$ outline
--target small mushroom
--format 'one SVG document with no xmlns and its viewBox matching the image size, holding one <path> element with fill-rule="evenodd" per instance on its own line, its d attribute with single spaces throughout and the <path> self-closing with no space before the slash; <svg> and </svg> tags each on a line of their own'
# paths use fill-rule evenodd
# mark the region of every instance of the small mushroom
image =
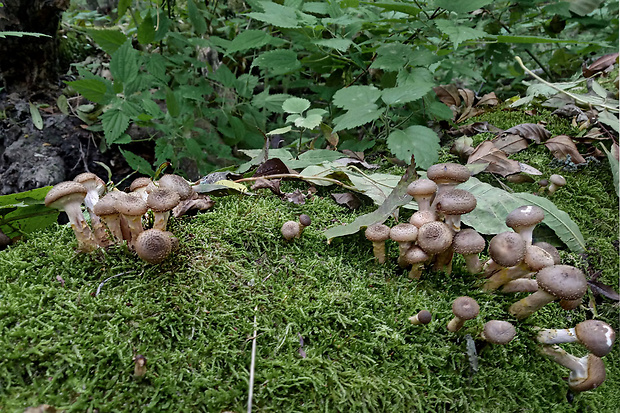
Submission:
<svg viewBox="0 0 620 413">
<path fill-rule="evenodd" d="M 434 221 L 425 224 L 420 227 L 418 232 L 417 243 L 427 254 L 432 255 L 440 253 L 447 250 L 453 242 L 453 235 L 449 228 L 444 222 Z"/>
<path fill-rule="evenodd" d="M 538 272 L 536 279 L 539 288 L 538 291 L 530 295 L 515 303 L 509 308 L 509 312 L 518 319 L 522 319 L 526 318 L 545 305 L 555 300 L 563 299 L 566 300 L 575 300 L 581 298 L 587 290 L 587 282 L 582 272 L 578 269 L 574 267 L 566 265 L 556 265 L 544 268 Z"/>
<path fill-rule="evenodd" d="M 409 248 L 406 253 L 404 257 L 404 261 L 408 264 L 412 266 L 409 275 L 409 279 L 420 279 L 424 265 L 428 261 L 430 257 L 419 247 L 414 245 Z"/>
<path fill-rule="evenodd" d="M 99 200 L 99 201 L 93 208 L 93 213 L 100 217 L 103 222 L 108 228 L 115 242 L 121 243 L 124 239 L 123 235 L 121 219 L 121 215 L 116 208 L 116 202 L 121 193 L 118 190 L 113 192 L 109 192 Z"/>
<path fill-rule="evenodd" d="M 172 241 L 170 236 L 164 231 L 157 229 L 150 229 L 140 233 L 135 242 L 135 249 L 138 256 L 143 260 L 151 264 L 158 264 L 167 258 L 170 254 L 172 250 Z"/>
<path fill-rule="evenodd" d="M 44 201 L 46 206 L 52 208 L 65 212 L 69 218 L 70 224 L 75 234 L 78 244 L 78 249 L 85 252 L 94 251 L 97 247 L 91 230 L 83 216 L 81 205 L 88 191 L 82 184 L 72 181 L 65 181 L 54 186 L 47 194 Z"/>
<path fill-rule="evenodd" d="M 546 242 L 537 242 L 532 245 L 534 245 L 545 250 L 546 251 L 551 255 L 554 261 L 554 265 L 562 264 L 561 263 L 561 258 L 557 249 L 552 245 Z"/>
<path fill-rule="evenodd" d="M 569 388 L 574 392 L 580 392 L 594 389 L 602 384 L 606 377 L 605 366 L 602 359 L 592 354 L 579 358 L 568 353 L 556 345 L 550 346 L 546 345 L 541 348 L 541 353 L 551 358 L 559 364 L 571 370 L 568 380 Z"/>
<path fill-rule="evenodd" d="M 485 282 L 482 288 L 485 291 L 492 291 L 497 289 L 508 282 L 528 275 L 534 272 L 537 272 L 543 268 L 554 265 L 553 257 L 547 252 L 541 248 L 531 245 L 526 248 L 526 253 L 522 262 L 521 262 L 515 266 L 504 268 L 496 272 L 489 278 Z"/>
<path fill-rule="evenodd" d="M 431 180 L 422 178 L 414 181 L 408 185 L 407 189 L 407 193 L 413 197 L 418 205 L 418 211 L 431 211 L 431 203 L 437 191 L 437 184 Z"/>
<path fill-rule="evenodd" d="M 536 183 L 540 186 L 539 187 L 538 193 L 542 194 L 543 193 L 544 193 L 546 189 L 549 184 L 549 180 L 547 179 L 541 179 Z"/>
<path fill-rule="evenodd" d="M 390 239 L 398 243 L 399 247 L 399 252 L 398 265 L 402 267 L 406 267 L 406 263 L 404 258 L 412 243 L 416 240 L 418 233 L 418 228 L 414 225 L 407 223 L 401 223 L 396 225 L 390 229 Z"/>
<path fill-rule="evenodd" d="M 307 227 L 310 226 L 312 221 L 310 217 L 306 214 L 302 214 L 299 216 L 300 232 L 300 236 L 306 226 Z"/>
<path fill-rule="evenodd" d="M 452 307 L 452 311 L 455 317 L 448 323 L 447 328 L 449 332 L 456 332 L 461 329 L 466 321 L 475 318 L 479 313 L 479 305 L 473 298 L 466 296 L 461 296 L 454 301 Z"/>
<path fill-rule="evenodd" d="M 481 334 L 481 338 L 489 343 L 502 345 L 507 344 L 513 340 L 516 334 L 515 327 L 510 323 L 506 321 L 498 320 L 491 320 L 484 324 L 483 330 Z"/>
<path fill-rule="evenodd" d="M 468 168 L 462 165 L 454 163 L 441 163 L 430 166 L 427 171 L 427 178 L 435 182 L 438 186 L 437 193 L 433 202 L 431 208 L 434 209 L 438 198 L 443 192 L 454 187 L 459 184 L 465 182 L 470 178 L 471 174 Z"/>
<path fill-rule="evenodd" d="M 419 228 L 426 223 L 435 221 L 437 220 L 437 216 L 435 212 L 431 210 L 424 211 L 418 211 L 413 214 L 410 218 L 409 223 Z"/>
<path fill-rule="evenodd" d="M 467 269 L 469 273 L 474 274 L 480 272 L 482 268 L 482 264 L 479 258 L 479 254 L 483 251 L 486 245 L 484 238 L 477 232 L 471 228 L 467 228 L 460 231 L 454 235 L 452 246 L 455 253 L 461 254 L 465 260 Z"/>
<path fill-rule="evenodd" d="M 436 200 L 434 201 L 437 212 L 444 217 L 445 222 L 453 232 L 460 232 L 461 215 L 466 214 L 474 210 L 477 204 L 475 196 L 468 191 L 460 189 L 451 189 L 443 191 L 441 195 L 438 195 Z"/>
<path fill-rule="evenodd" d="M 153 228 L 158 229 L 163 231 L 166 230 L 167 222 L 170 215 L 170 211 L 179 204 L 180 198 L 178 192 L 165 188 L 159 188 L 152 191 L 147 198 L 147 206 L 153 211 L 154 219 Z"/>
<path fill-rule="evenodd" d="M 571 300 L 567 300 L 563 299 L 559 301 L 559 304 L 561 308 L 567 311 L 571 311 L 576 309 L 580 306 L 582 302 L 582 298 L 577 298 L 579 299 Z"/>
<path fill-rule="evenodd" d="M 550 183 L 548 190 L 549 195 L 551 195 L 558 189 L 566 185 L 566 180 L 562 175 L 554 174 L 552 175 L 551 175 L 549 179 Z"/>
<path fill-rule="evenodd" d="M 286 241 L 290 241 L 295 238 L 299 237 L 301 232 L 301 228 L 299 223 L 295 221 L 286 221 L 281 228 L 281 232 Z"/>
<path fill-rule="evenodd" d="M 180 201 L 191 199 L 194 193 L 194 189 L 190 185 L 184 178 L 178 175 L 174 174 L 165 174 L 157 181 L 158 187 L 164 189 L 168 189 L 176 192 L 179 196 Z"/>
<path fill-rule="evenodd" d="M 507 231 L 494 236 L 489 243 L 488 251 L 491 258 L 484 264 L 484 273 L 487 278 L 503 268 L 515 266 L 523 260 L 526 252 L 526 244 L 522 237 L 518 234 L 513 232 Z"/>
<path fill-rule="evenodd" d="M 540 207 L 529 205 L 525 206 L 522 206 L 509 213 L 506 219 L 506 225 L 522 236 L 528 246 L 532 244 L 532 239 L 533 231 L 536 225 L 543 221 L 544 217 L 544 212 Z"/>
<path fill-rule="evenodd" d="M 78 175 L 74 179 L 74 181 L 82 184 L 87 188 L 87 192 L 84 203 L 89 213 L 94 238 L 100 247 L 106 247 L 110 245 L 111 241 L 108 236 L 106 230 L 105 225 L 97 214 L 94 213 L 94 207 L 99 200 L 101 195 L 105 192 L 105 184 L 103 180 L 93 173 L 86 172 Z"/>
<path fill-rule="evenodd" d="M 616 333 L 610 325 L 600 320 L 587 320 L 577 324 L 574 328 L 562 329 L 540 329 L 537 335 L 537 341 L 543 344 L 554 344 L 578 342 L 585 346 L 588 351 L 599 357 L 605 357 L 611 350 L 616 337 Z"/>
<path fill-rule="evenodd" d="M 385 263 L 386 259 L 385 245 L 385 241 L 389 238 L 390 234 L 390 228 L 383 224 L 375 224 L 370 226 L 366 229 L 365 234 L 366 238 L 373 243 L 373 252 L 375 257 L 380 264 Z"/>
<path fill-rule="evenodd" d="M 156 188 L 153 183 L 151 179 L 147 177 L 140 177 L 133 180 L 129 188 L 130 194 L 138 196 L 142 198 L 146 203 L 149 193 Z"/>
<path fill-rule="evenodd" d="M 138 354 L 133 359 L 135 365 L 134 370 L 134 377 L 142 377 L 146 374 L 147 368 L 146 366 L 147 362 L 146 358 L 142 355 Z"/>
<path fill-rule="evenodd" d="M 128 244 L 133 247 L 138 236 L 144 229 L 142 225 L 142 216 L 147 212 L 148 208 L 147 204 L 143 201 L 141 197 L 131 196 L 123 192 L 121 192 L 116 200 L 116 209 L 126 220 L 130 236 L 128 240 Z"/>
<path fill-rule="evenodd" d="M 425 310 L 421 310 L 420 312 L 413 316 L 409 317 L 409 321 L 414 325 L 420 325 L 420 324 L 424 325 L 429 324 L 432 319 L 432 315 L 429 311 Z"/>
</svg>

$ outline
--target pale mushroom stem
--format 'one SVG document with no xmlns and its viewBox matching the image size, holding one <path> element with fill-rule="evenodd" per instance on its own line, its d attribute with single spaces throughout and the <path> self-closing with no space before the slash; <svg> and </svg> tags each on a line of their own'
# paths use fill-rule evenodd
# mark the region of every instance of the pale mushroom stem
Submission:
<svg viewBox="0 0 620 413">
<path fill-rule="evenodd" d="M 537 337 L 537 341 L 543 344 L 549 344 L 570 343 L 578 341 L 577 334 L 576 336 L 575 328 L 570 328 L 566 329 L 543 329 L 538 332 Z"/>
<path fill-rule="evenodd" d="M 170 211 L 162 212 L 155 212 L 154 210 L 153 215 L 154 213 L 154 218 L 153 229 L 158 229 L 164 231 L 166 230 L 167 224 L 168 219 L 170 215 Z"/>
<path fill-rule="evenodd" d="M 133 247 L 137 238 L 140 233 L 144 231 L 144 229 L 142 225 L 141 216 L 125 216 L 128 226 L 130 234 L 129 245 Z"/>
<path fill-rule="evenodd" d="M 511 281 L 519 278 L 524 277 L 531 273 L 530 269 L 529 269 L 525 263 L 521 263 L 516 266 L 504 268 L 496 272 L 490 277 L 486 280 L 482 288 L 483 291 L 493 291 L 499 288 L 503 285 Z"/>
<path fill-rule="evenodd" d="M 407 263 L 405 259 L 405 256 L 412 244 L 411 242 L 398 242 L 399 250 L 399 256 L 397 262 L 400 267 L 403 268 L 407 267 Z"/>
<path fill-rule="evenodd" d="M 460 318 L 456 316 L 448 323 L 447 327 L 448 331 L 452 332 L 456 332 L 460 330 L 464 325 L 465 321 L 468 321 Z"/>
<path fill-rule="evenodd" d="M 373 253 L 378 263 L 383 264 L 384 264 L 386 260 L 386 256 L 385 243 L 384 241 L 373 241 Z"/>
<path fill-rule="evenodd" d="M 509 311 L 515 318 L 520 319 L 526 318 L 547 304 L 555 300 L 556 297 L 540 289 L 538 291 L 522 299 L 511 305 Z"/>
<path fill-rule="evenodd" d="M 411 279 L 419 280 L 421 277 L 424 266 L 424 262 L 420 263 L 412 264 L 412 266 L 408 276 Z"/>
<path fill-rule="evenodd" d="M 572 371 L 571 378 L 583 378 L 587 377 L 587 357 L 579 358 L 568 353 L 557 345 L 551 346 L 543 346 L 540 351 L 543 354 L 551 358 L 556 362 Z"/>
<path fill-rule="evenodd" d="M 533 239 L 533 233 L 535 226 L 534 224 L 533 226 L 520 228 L 518 232 L 522 237 L 525 241 L 527 246 L 532 245 Z"/>
<path fill-rule="evenodd" d="M 510 281 L 505 284 L 501 287 L 501 293 L 507 293 L 528 292 L 533 293 L 538 290 L 538 285 L 536 279 L 524 278 L 518 278 L 518 279 Z"/>
<path fill-rule="evenodd" d="M 433 267 L 434 271 L 442 271 L 447 274 L 451 274 L 454 251 L 451 245 L 448 249 L 440 253 L 436 254 Z"/>
<path fill-rule="evenodd" d="M 475 274 L 481 271 L 482 269 L 482 263 L 479 258 L 478 254 L 464 254 L 463 257 L 465 259 L 467 271 L 471 274 Z"/>
<path fill-rule="evenodd" d="M 444 222 L 446 223 L 453 233 L 460 232 L 461 226 L 461 215 L 444 215 Z"/>
<path fill-rule="evenodd" d="M 92 210 L 89 210 L 92 228 L 93 228 L 93 234 L 95 239 L 97 243 L 100 247 L 106 247 L 112 244 L 112 242 L 109 237 L 106 231 L 105 225 L 102 221 L 100 217 L 93 213 Z"/>
<path fill-rule="evenodd" d="M 87 252 L 95 250 L 96 246 L 91 230 L 83 216 L 81 208 L 81 204 L 75 203 L 69 203 L 64 206 L 64 210 L 69 218 L 70 224 L 75 234 L 78 244 L 78 249 Z"/>
</svg>

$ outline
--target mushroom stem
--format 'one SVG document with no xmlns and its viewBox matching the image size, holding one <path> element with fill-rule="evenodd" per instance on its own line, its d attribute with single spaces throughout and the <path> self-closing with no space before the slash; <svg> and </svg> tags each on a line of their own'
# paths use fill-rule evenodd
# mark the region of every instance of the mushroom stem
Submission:
<svg viewBox="0 0 620 413">
<path fill-rule="evenodd" d="M 490 277 L 487 279 L 482 287 L 482 291 L 493 291 L 499 288 L 509 282 L 516 279 L 527 276 L 531 272 L 527 265 L 523 262 L 516 266 L 504 268 L 496 272 Z"/>
<path fill-rule="evenodd" d="M 427 310 L 423 310 L 411 317 L 409 317 L 409 321 L 414 325 L 427 324 L 431 321 L 432 317 L 431 313 Z"/>
<path fill-rule="evenodd" d="M 153 211 L 154 222 L 153 223 L 153 229 L 157 229 L 163 231 L 167 230 L 166 229 L 168 220 L 170 215 L 170 211 L 161 212 Z"/>
<path fill-rule="evenodd" d="M 578 341 L 577 334 L 576 336 L 575 328 L 570 328 L 566 329 L 543 329 L 539 330 L 536 338 L 539 343 L 545 344 L 549 344 L 570 343 Z"/>
<path fill-rule="evenodd" d="M 373 245 L 373 253 L 378 263 L 383 264 L 385 263 L 386 259 L 385 241 L 372 241 Z"/>
<path fill-rule="evenodd" d="M 555 296 L 539 289 L 538 291 L 522 299 L 511 305 L 509 311 L 515 318 L 520 319 L 526 318 L 547 304 L 555 300 Z"/>
<path fill-rule="evenodd" d="M 574 392 L 578 392 L 591 390 L 597 387 L 604 382 L 606 376 L 604 363 L 600 357 L 590 354 L 580 358 L 574 356 L 568 353 L 556 345 L 551 346 L 543 346 L 540 351 L 543 354 L 551 358 L 559 364 L 571 370 L 568 380 L 569 388 Z"/>
<path fill-rule="evenodd" d="M 96 246 L 91 230 L 83 216 L 80 203 L 69 203 L 64 206 L 64 210 L 69 218 L 70 224 L 75 234 L 78 244 L 78 249 L 82 251 L 89 252 L 95 250 Z"/>
<path fill-rule="evenodd" d="M 409 272 L 408 276 L 410 279 L 419 280 L 421 277 L 424 267 L 424 262 L 422 262 L 413 264 Z"/>
<path fill-rule="evenodd" d="M 479 258 L 478 254 L 477 253 L 475 254 L 463 254 L 463 258 L 465 259 L 466 267 L 469 273 L 471 274 L 475 274 L 481 271 L 482 269 L 482 263 Z"/>
<path fill-rule="evenodd" d="M 538 290 L 538 284 L 535 279 L 527 278 L 519 278 L 508 282 L 501 287 L 501 293 L 511 293 L 526 292 L 533 293 Z"/>
<path fill-rule="evenodd" d="M 571 370 L 571 378 L 576 378 L 580 377 L 585 378 L 587 375 L 587 369 L 585 363 L 587 360 L 588 356 L 579 358 L 568 353 L 557 345 L 553 345 L 551 346 L 543 346 L 540 351 L 543 354 L 553 359 L 557 363 Z"/>
<path fill-rule="evenodd" d="M 463 326 L 466 320 L 461 318 L 457 316 L 456 316 L 448 323 L 447 327 L 448 331 L 452 332 L 456 332 L 460 330 Z"/>
<path fill-rule="evenodd" d="M 451 274 L 452 269 L 452 265 L 454 253 L 452 246 L 444 251 L 436 254 L 434 261 L 435 260 L 433 267 L 434 271 L 442 271 L 447 274 Z"/>
</svg>

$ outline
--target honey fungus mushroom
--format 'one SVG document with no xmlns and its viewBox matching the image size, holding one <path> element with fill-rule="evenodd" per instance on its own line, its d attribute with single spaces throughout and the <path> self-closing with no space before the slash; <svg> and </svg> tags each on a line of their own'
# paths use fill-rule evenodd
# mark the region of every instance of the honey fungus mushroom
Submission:
<svg viewBox="0 0 620 413">
<path fill-rule="evenodd" d="M 580 392 L 594 389 L 599 386 L 605 381 L 606 375 L 605 366 L 603 360 L 593 354 L 587 354 L 586 356 L 579 358 L 568 353 L 557 345 L 546 345 L 539 351 L 557 363 L 571 370 L 568 380 L 569 388 L 574 392 Z"/>
<path fill-rule="evenodd" d="M 370 226 L 366 229 L 365 234 L 366 238 L 373 243 L 373 253 L 378 262 L 381 264 L 385 263 L 386 259 L 385 245 L 385 241 L 389 238 L 390 234 L 390 229 L 387 225 L 381 224 L 375 224 Z"/>
<path fill-rule="evenodd" d="M 566 185 L 566 180 L 562 175 L 556 174 L 554 174 L 550 176 L 549 180 L 550 184 L 548 188 L 548 192 L 550 196 L 560 188 Z"/>
<path fill-rule="evenodd" d="M 432 319 L 432 314 L 427 310 L 421 310 L 421 311 L 416 314 L 416 315 L 409 317 L 409 321 L 414 325 L 425 325 L 430 323 Z"/>
<path fill-rule="evenodd" d="M 509 322 L 501 320 L 491 320 L 486 322 L 484 326 L 481 334 L 481 338 L 486 341 L 492 344 L 504 345 L 507 344 L 513 340 L 516 334 L 516 330 L 514 326 Z"/>
<path fill-rule="evenodd" d="M 180 198 L 177 192 L 169 189 L 159 188 L 152 191 L 147 198 L 147 206 L 153 211 L 154 219 L 153 228 L 164 231 L 166 228 L 168 219 L 170 215 L 170 211 L 177 205 L 179 204 Z"/>
<path fill-rule="evenodd" d="M 467 269 L 469 273 L 474 274 L 480 272 L 482 268 L 482 264 L 479 258 L 479 254 L 483 251 L 486 245 L 484 238 L 477 232 L 471 228 L 467 228 L 460 231 L 454 235 L 452 247 L 453 247 L 455 253 L 461 254 L 465 260 Z"/>
<path fill-rule="evenodd" d="M 143 260 L 151 264 L 156 264 L 161 262 L 167 258 L 170 254 L 173 246 L 171 237 L 168 232 L 156 229 L 150 229 L 140 233 L 137 238 L 135 244 L 135 249 L 138 256 Z"/>
<path fill-rule="evenodd" d="M 477 204 L 475 196 L 466 190 L 458 189 L 446 190 L 434 200 L 437 212 L 444 217 L 444 221 L 453 232 L 460 232 L 461 215 L 466 214 L 474 210 Z"/>
<path fill-rule="evenodd" d="M 295 221 L 286 221 L 281 228 L 281 232 L 286 241 L 289 241 L 300 236 L 301 231 L 300 224 Z"/>
<path fill-rule="evenodd" d="M 459 184 L 467 181 L 471 175 L 469 169 L 462 165 L 454 163 L 441 163 L 430 166 L 427 170 L 427 178 L 435 182 L 438 186 L 436 196 L 432 203 L 432 208 L 435 208 L 438 197 L 445 191 L 454 187 Z"/>
<path fill-rule="evenodd" d="M 544 217 L 544 211 L 539 207 L 530 205 L 526 205 L 517 208 L 508 214 L 506 218 L 506 225 L 511 228 L 516 232 L 520 234 L 525 241 L 527 245 L 532 245 L 533 231 L 536 225 L 543 221 Z"/>
<path fill-rule="evenodd" d="M 401 223 L 396 225 L 390 229 L 390 239 L 398 243 L 399 247 L 399 255 L 398 262 L 399 266 L 404 267 L 406 266 L 405 255 L 412 244 L 416 240 L 418 233 L 418 228 L 414 225 L 407 223 Z"/>
<path fill-rule="evenodd" d="M 436 183 L 429 179 L 420 178 L 414 181 L 408 185 L 407 189 L 407 193 L 413 197 L 418 205 L 418 211 L 427 211 L 431 210 L 431 204 L 438 188 Z"/>
<path fill-rule="evenodd" d="M 526 252 L 526 244 L 522 237 L 518 234 L 513 232 L 507 231 L 494 236 L 489 243 L 488 251 L 491 258 L 484 265 L 484 274 L 488 277 L 503 268 L 515 266 L 523 260 Z"/>
<path fill-rule="evenodd" d="M 461 329 L 466 321 L 475 318 L 479 313 L 479 305 L 473 298 L 466 296 L 456 298 L 452 305 L 452 310 L 454 317 L 448 324 L 447 329 L 451 332 L 456 332 Z"/>
<path fill-rule="evenodd" d="M 540 329 L 537 335 L 537 341 L 542 344 L 554 344 L 580 342 L 589 352 L 599 357 L 604 357 L 610 352 L 615 341 L 616 334 L 612 327 L 607 323 L 600 320 L 587 320 L 577 324 L 574 328 L 560 329 Z"/>
</svg>

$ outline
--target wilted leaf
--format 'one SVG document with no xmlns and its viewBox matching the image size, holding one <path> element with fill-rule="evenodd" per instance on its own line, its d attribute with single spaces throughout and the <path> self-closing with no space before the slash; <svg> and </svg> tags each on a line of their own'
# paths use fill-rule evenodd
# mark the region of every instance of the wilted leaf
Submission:
<svg viewBox="0 0 620 413">
<path fill-rule="evenodd" d="M 302 205 L 304 204 L 306 199 L 306 195 L 302 193 L 298 188 L 294 192 L 290 193 L 286 193 L 284 194 L 284 198 L 288 201 L 298 205 Z"/>
<path fill-rule="evenodd" d="M 281 159 L 277 158 L 271 158 L 266 161 L 258 167 L 254 175 L 256 177 L 272 175 L 283 174 L 288 174 L 289 170 L 285 163 Z"/>
<path fill-rule="evenodd" d="M 459 93 L 460 98 L 461 97 L 466 108 L 471 107 L 474 105 L 475 98 L 475 94 L 472 90 L 468 89 L 459 89 L 458 91 Z"/>
<path fill-rule="evenodd" d="M 599 58 L 589 66 L 587 68 L 583 68 L 583 76 L 588 78 L 600 72 L 606 71 L 609 67 L 614 65 L 618 59 L 619 53 L 608 54 L 603 56 Z"/>
<path fill-rule="evenodd" d="M 555 158 L 561 160 L 565 160 L 568 154 L 570 156 L 572 161 L 576 164 L 585 163 L 586 161 L 580 153 L 579 153 L 575 144 L 569 136 L 565 135 L 559 135 L 549 140 L 544 144 L 551 152 Z"/>
<path fill-rule="evenodd" d="M 434 87 L 433 89 L 440 101 L 450 107 L 454 106 L 458 108 L 461 104 L 461 100 L 459 94 L 458 88 L 452 84 L 447 85 L 442 85 Z"/>
<path fill-rule="evenodd" d="M 479 163 L 488 164 L 486 171 L 504 176 L 517 173 L 521 171 L 521 168 L 519 162 L 507 158 L 506 154 L 502 151 L 496 148 L 494 144 L 490 141 L 484 141 L 479 145 L 469 157 L 467 162 L 468 164 Z"/>
<path fill-rule="evenodd" d="M 354 210 L 361 206 L 361 202 L 355 194 L 351 193 L 332 193 L 331 195 L 334 200 L 340 205 L 346 205 L 349 209 Z"/>
<path fill-rule="evenodd" d="M 495 106 L 499 104 L 499 100 L 496 95 L 495 92 L 491 92 L 482 96 L 478 102 L 477 101 L 476 106 Z"/>
<path fill-rule="evenodd" d="M 528 143 L 526 139 L 518 135 L 514 134 L 508 134 L 502 133 L 497 136 L 492 140 L 491 140 L 496 148 L 502 151 L 508 155 L 520 152 L 528 147 Z"/>
<path fill-rule="evenodd" d="M 519 162 L 519 164 L 522 173 L 525 173 L 529 175 L 534 175 L 538 176 L 542 175 L 542 172 L 535 168 L 527 164 Z"/>
<path fill-rule="evenodd" d="M 221 180 L 235 180 L 241 178 L 242 175 L 237 174 L 227 171 L 225 172 L 214 172 L 203 177 L 199 181 L 199 183 L 204 184 L 211 184 Z"/>
<path fill-rule="evenodd" d="M 588 120 L 588 116 L 583 112 L 583 110 L 572 103 L 569 103 L 555 110 L 552 114 L 555 115 L 562 116 L 570 118 L 575 118 L 576 122 L 580 123 Z"/>
<path fill-rule="evenodd" d="M 211 200 L 209 196 L 196 194 L 194 198 L 182 201 L 174 208 L 172 212 L 174 217 L 179 217 L 187 214 L 191 210 L 201 211 L 212 208 L 215 202 Z"/>
<path fill-rule="evenodd" d="M 274 194 L 278 196 L 282 196 L 283 195 L 280 189 L 280 185 L 281 179 L 273 179 L 269 180 L 267 179 L 259 178 L 251 187 L 252 190 L 261 189 L 268 189 Z"/>
<path fill-rule="evenodd" d="M 600 295 L 612 300 L 616 301 L 620 301 L 620 295 L 610 286 L 597 281 L 588 280 L 588 284 L 592 292 L 596 295 Z"/>
<path fill-rule="evenodd" d="M 552 134 L 541 125 L 529 123 L 525 123 L 523 124 L 517 125 L 506 130 L 498 136 L 511 134 L 515 134 L 520 136 L 524 138 L 535 142 L 539 144 L 550 136 Z"/>
</svg>

